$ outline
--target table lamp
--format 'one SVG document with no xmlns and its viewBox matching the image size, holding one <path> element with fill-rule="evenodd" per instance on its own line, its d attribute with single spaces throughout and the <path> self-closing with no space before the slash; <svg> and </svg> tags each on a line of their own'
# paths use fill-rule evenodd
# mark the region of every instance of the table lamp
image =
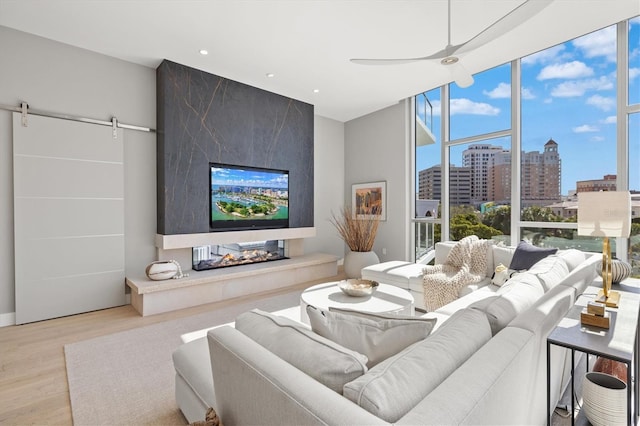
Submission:
<svg viewBox="0 0 640 426">
<path fill-rule="evenodd" d="M 611 249 L 609 238 L 616 237 L 629 238 L 631 226 L 631 199 L 629 191 L 606 191 L 602 192 L 578 192 L 578 235 L 598 237 L 603 237 L 603 248 L 602 271 L 603 288 L 598 295 L 597 301 L 604 303 L 610 307 L 617 307 L 620 296 L 619 292 L 611 291 L 612 277 L 612 266 Z"/>
</svg>

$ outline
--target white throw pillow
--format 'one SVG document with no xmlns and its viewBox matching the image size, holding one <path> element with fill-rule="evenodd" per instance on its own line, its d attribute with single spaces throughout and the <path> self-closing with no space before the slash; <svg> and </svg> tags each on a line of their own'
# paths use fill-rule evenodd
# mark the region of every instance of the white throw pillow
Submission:
<svg viewBox="0 0 640 426">
<path fill-rule="evenodd" d="M 307 306 L 307 311 L 312 329 L 316 333 L 354 351 L 365 355 L 368 359 L 367 367 L 370 368 L 414 343 L 427 337 L 434 327 L 437 319 L 433 318 L 426 318 L 376 314 L 350 310 L 332 308 L 328 311 L 319 309 L 313 306 Z"/>
<path fill-rule="evenodd" d="M 255 309 L 237 316 L 235 323 L 235 328 L 281 358 L 326 386 L 341 394 L 344 384 L 367 372 L 367 358 L 332 341 L 316 334 L 301 324 L 290 319 Z"/>
<path fill-rule="evenodd" d="M 502 244 L 492 245 L 493 259 L 494 265 L 498 265 L 501 264 L 506 265 L 510 265 L 515 251 L 515 247 L 508 247 Z"/>
</svg>

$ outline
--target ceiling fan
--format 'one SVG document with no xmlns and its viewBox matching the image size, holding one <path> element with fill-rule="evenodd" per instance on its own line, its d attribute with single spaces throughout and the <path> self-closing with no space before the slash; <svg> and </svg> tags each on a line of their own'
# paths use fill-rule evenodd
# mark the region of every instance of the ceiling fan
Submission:
<svg viewBox="0 0 640 426">
<path fill-rule="evenodd" d="M 365 65 L 396 65 L 428 60 L 439 60 L 441 64 L 446 66 L 450 69 L 453 79 L 459 87 L 469 87 L 474 81 L 472 76 L 461 63 L 460 58 L 456 55 L 471 51 L 487 43 L 520 25 L 547 7 L 554 0 L 527 0 L 497 21 L 469 40 L 463 43 L 455 45 L 451 45 L 451 0 L 448 0 L 448 41 L 446 46 L 441 50 L 428 56 L 411 58 L 365 59 L 349 59 L 353 63 Z"/>
</svg>

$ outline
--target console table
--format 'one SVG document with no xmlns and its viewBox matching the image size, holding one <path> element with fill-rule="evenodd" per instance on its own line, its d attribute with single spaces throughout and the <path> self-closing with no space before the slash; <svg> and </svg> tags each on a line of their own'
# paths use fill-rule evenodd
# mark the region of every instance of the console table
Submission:
<svg viewBox="0 0 640 426">
<path fill-rule="evenodd" d="M 594 301 L 602 282 L 599 278 L 579 296 L 574 305 L 547 338 L 547 421 L 550 425 L 552 411 L 550 405 L 550 351 L 551 345 L 561 346 L 571 350 L 571 391 L 574 395 L 574 376 L 575 350 L 591 355 L 595 355 L 625 363 L 627 367 L 627 424 L 632 424 L 632 412 L 634 422 L 637 423 L 639 407 L 638 378 L 638 354 L 640 350 L 640 344 L 638 334 L 638 321 L 640 313 L 640 279 L 628 279 L 619 284 L 613 285 L 611 289 L 621 292 L 619 308 L 606 308 L 610 315 L 610 329 L 582 325 L 580 321 L 580 314 L 589 301 Z M 572 396 L 571 413 L 572 425 L 574 425 L 574 399 Z M 632 379 L 634 374 L 636 378 L 635 383 Z"/>
</svg>

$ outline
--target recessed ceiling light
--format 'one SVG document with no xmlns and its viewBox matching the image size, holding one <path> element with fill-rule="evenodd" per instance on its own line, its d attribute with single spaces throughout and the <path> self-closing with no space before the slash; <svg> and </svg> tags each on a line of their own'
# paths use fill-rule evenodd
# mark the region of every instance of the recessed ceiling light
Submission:
<svg viewBox="0 0 640 426">
<path fill-rule="evenodd" d="M 271 78 L 272 78 L 276 75 L 273 73 L 268 73 L 267 72 L 266 77 Z"/>
<path fill-rule="evenodd" d="M 318 89 L 313 89 L 313 93 L 318 93 L 321 91 Z"/>
<path fill-rule="evenodd" d="M 204 56 L 204 55 L 208 55 L 208 51 L 204 49 L 201 49 L 199 52 L 200 54 Z"/>
</svg>

